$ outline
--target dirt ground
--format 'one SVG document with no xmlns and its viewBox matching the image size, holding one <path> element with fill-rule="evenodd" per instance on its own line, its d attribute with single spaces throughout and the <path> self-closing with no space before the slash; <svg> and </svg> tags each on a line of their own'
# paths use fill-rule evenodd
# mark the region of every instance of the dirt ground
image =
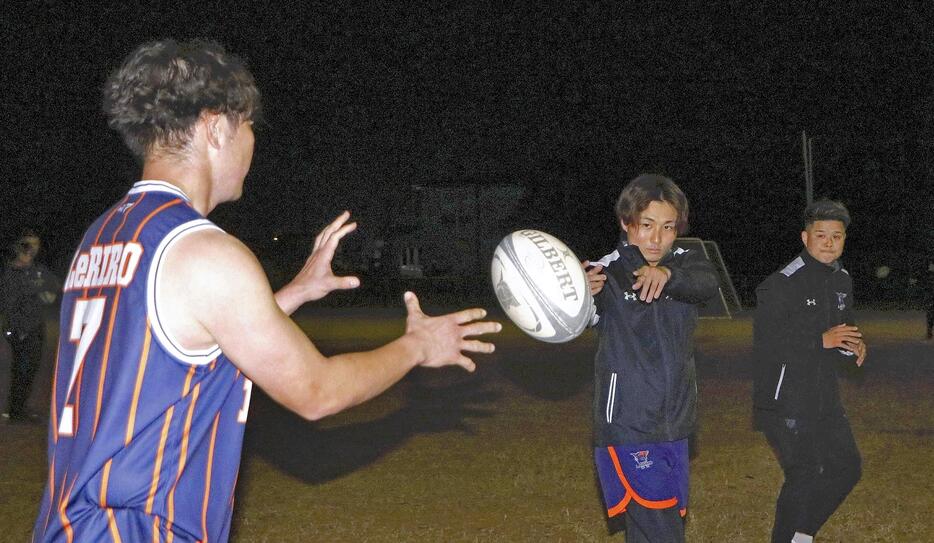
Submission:
<svg viewBox="0 0 934 543">
<path fill-rule="evenodd" d="M 589 438 L 594 337 L 590 332 L 568 345 L 550 345 L 533 341 L 507 325 L 495 354 L 482 358 L 477 372 L 417 370 L 379 399 L 314 425 L 300 420 L 257 393 L 251 405 L 231 541 L 446 541 L 590 541 L 623 540 L 622 534 L 610 538 L 594 476 Z M 843 371 L 842 391 L 864 460 L 864 478 L 819 535 L 819 542 L 929 542 L 934 484 L 934 343 L 923 341 L 923 315 L 913 312 L 860 312 L 860 319 L 871 351 L 864 369 Z M 763 438 L 751 429 L 749 370 L 751 323 L 747 315 L 730 320 L 702 320 L 696 338 L 700 401 L 700 429 L 692 443 L 691 494 L 686 533 L 689 541 L 767 541 L 781 473 Z M 0 437 L 0 541 L 27 541 L 45 478 L 45 427 L 2 425 Z M 325 353 L 373 346 L 401 332 L 400 312 L 335 311 L 300 315 L 300 324 Z M 32 405 L 48 405 L 43 389 L 50 376 L 48 359 Z M 9 360 L 0 352 L 3 397 Z"/>
</svg>

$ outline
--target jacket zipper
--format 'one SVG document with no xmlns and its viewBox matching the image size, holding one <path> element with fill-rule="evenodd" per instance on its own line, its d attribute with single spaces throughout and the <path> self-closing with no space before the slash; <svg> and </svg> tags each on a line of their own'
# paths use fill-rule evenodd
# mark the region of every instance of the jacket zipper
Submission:
<svg viewBox="0 0 934 543">
<path fill-rule="evenodd" d="M 612 373 L 611 372 L 606 409 L 606 419 L 607 423 L 612 423 L 613 419 L 613 409 L 615 401 L 617 376 L 616 372 Z"/>
<path fill-rule="evenodd" d="M 774 400 L 778 400 L 786 368 L 786 364 L 782 364 L 780 376 L 776 387 L 775 391 Z"/>
</svg>

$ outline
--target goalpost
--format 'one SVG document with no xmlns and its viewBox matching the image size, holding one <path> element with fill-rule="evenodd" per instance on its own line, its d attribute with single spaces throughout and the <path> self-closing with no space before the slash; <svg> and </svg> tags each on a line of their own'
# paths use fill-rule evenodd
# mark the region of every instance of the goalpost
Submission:
<svg viewBox="0 0 934 543">
<path fill-rule="evenodd" d="M 690 237 L 685 237 L 675 240 L 674 247 L 689 250 L 695 250 L 701 252 L 714 266 L 718 273 L 719 285 L 719 294 L 712 299 L 699 305 L 698 310 L 699 316 L 703 318 L 731 318 L 733 313 L 740 311 L 742 307 L 730 275 L 726 267 L 717 243 L 713 241 Z"/>
</svg>

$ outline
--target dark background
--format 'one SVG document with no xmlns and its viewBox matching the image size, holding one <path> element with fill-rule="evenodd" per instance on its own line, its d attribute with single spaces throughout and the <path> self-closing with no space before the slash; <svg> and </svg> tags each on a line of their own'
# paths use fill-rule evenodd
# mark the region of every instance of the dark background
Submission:
<svg viewBox="0 0 934 543">
<path fill-rule="evenodd" d="M 399 194 L 415 183 L 514 183 L 527 187 L 513 225 L 545 229 L 564 239 L 579 255 L 597 257 L 610 250 L 619 233 L 611 207 L 623 184 L 642 171 L 671 175 L 692 200 L 691 235 L 717 241 L 738 288 L 744 292 L 799 251 L 800 214 L 805 203 L 800 131 L 813 137 L 815 194 L 844 201 L 854 217 L 844 261 L 857 280 L 857 297 L 869 302 L 907 304 L 913 300 L 911 283 L 934 244 L 934 202 L 931 195 L 934 152 L 934 19 L 930 2 L 833 3 L 710 1 L 671 7 L 668 2 L 573 3 L 559 7 L 504 7 L 497 3 L 266 3 L 260 5 L 214 2 L 105 6 L 90 2 L 4 2 L 0 12 L 3 52 L 0 154 L 1 238 L 7 246 L 25 225 L 37 229 L 46 242 L 44 260 L 63 272 L 84 228 L 136 180 L 139 168 L 100 114 L 100 90 L 104 79 L 136 45 L 152 39 L 202 37 L 219 41 L 248 62 L 263 94 L 266 121 L 258 133 L 255 159 L 241 202 L 220 206 L 211 219 L 261 252 L 274 235 L 304 245 L 339 210 L 352 209 L 364 237 L 400 213 Z M 884 281 L 873 275 L 883 263 L 893 270 Z"/>
</svg>

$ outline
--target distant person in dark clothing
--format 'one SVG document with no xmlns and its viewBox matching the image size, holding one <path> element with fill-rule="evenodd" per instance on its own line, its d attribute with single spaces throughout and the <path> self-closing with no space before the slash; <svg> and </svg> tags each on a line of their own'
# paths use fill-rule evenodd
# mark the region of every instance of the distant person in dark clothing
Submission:
<svg viewBox="0 0 934 543">
<path fill-rule="evenodd" d="M 850 218 L 847 209 L 837 201 L 819 200 L 806 207 L 802 237 L 804 248 L 798 256 L 758 286 L 753 338 L 755 423 L 774 450 L 786 478 L 778 497 L 771 541 L 775 543 L 809 543 L 858 482 L 861 475 L 861 458 L 838 390 L 837 367 L 842 360 L 849 360 L 861 367 L 868 351 L 853 316 L 852 280 L 840 262 Z"/>
<path fill-rule="evenodd" d="M 4 267 L 0 283 L 0 311 L 5 317 L 2 335 L 8 342 L 12 352 L 10 384 L 7 409 L 2 416 L 15 422 L 28 420 L 30 416 L 25 407 L 32 384 L 40 364 L 44 337 L 43 306 L 55 301 L 61 283 L 46 267 L 34 260 L 41 246 L 40 238 L 32 231 L 25 231 L 13 246 L 13 258 Z"/>
</svg>

